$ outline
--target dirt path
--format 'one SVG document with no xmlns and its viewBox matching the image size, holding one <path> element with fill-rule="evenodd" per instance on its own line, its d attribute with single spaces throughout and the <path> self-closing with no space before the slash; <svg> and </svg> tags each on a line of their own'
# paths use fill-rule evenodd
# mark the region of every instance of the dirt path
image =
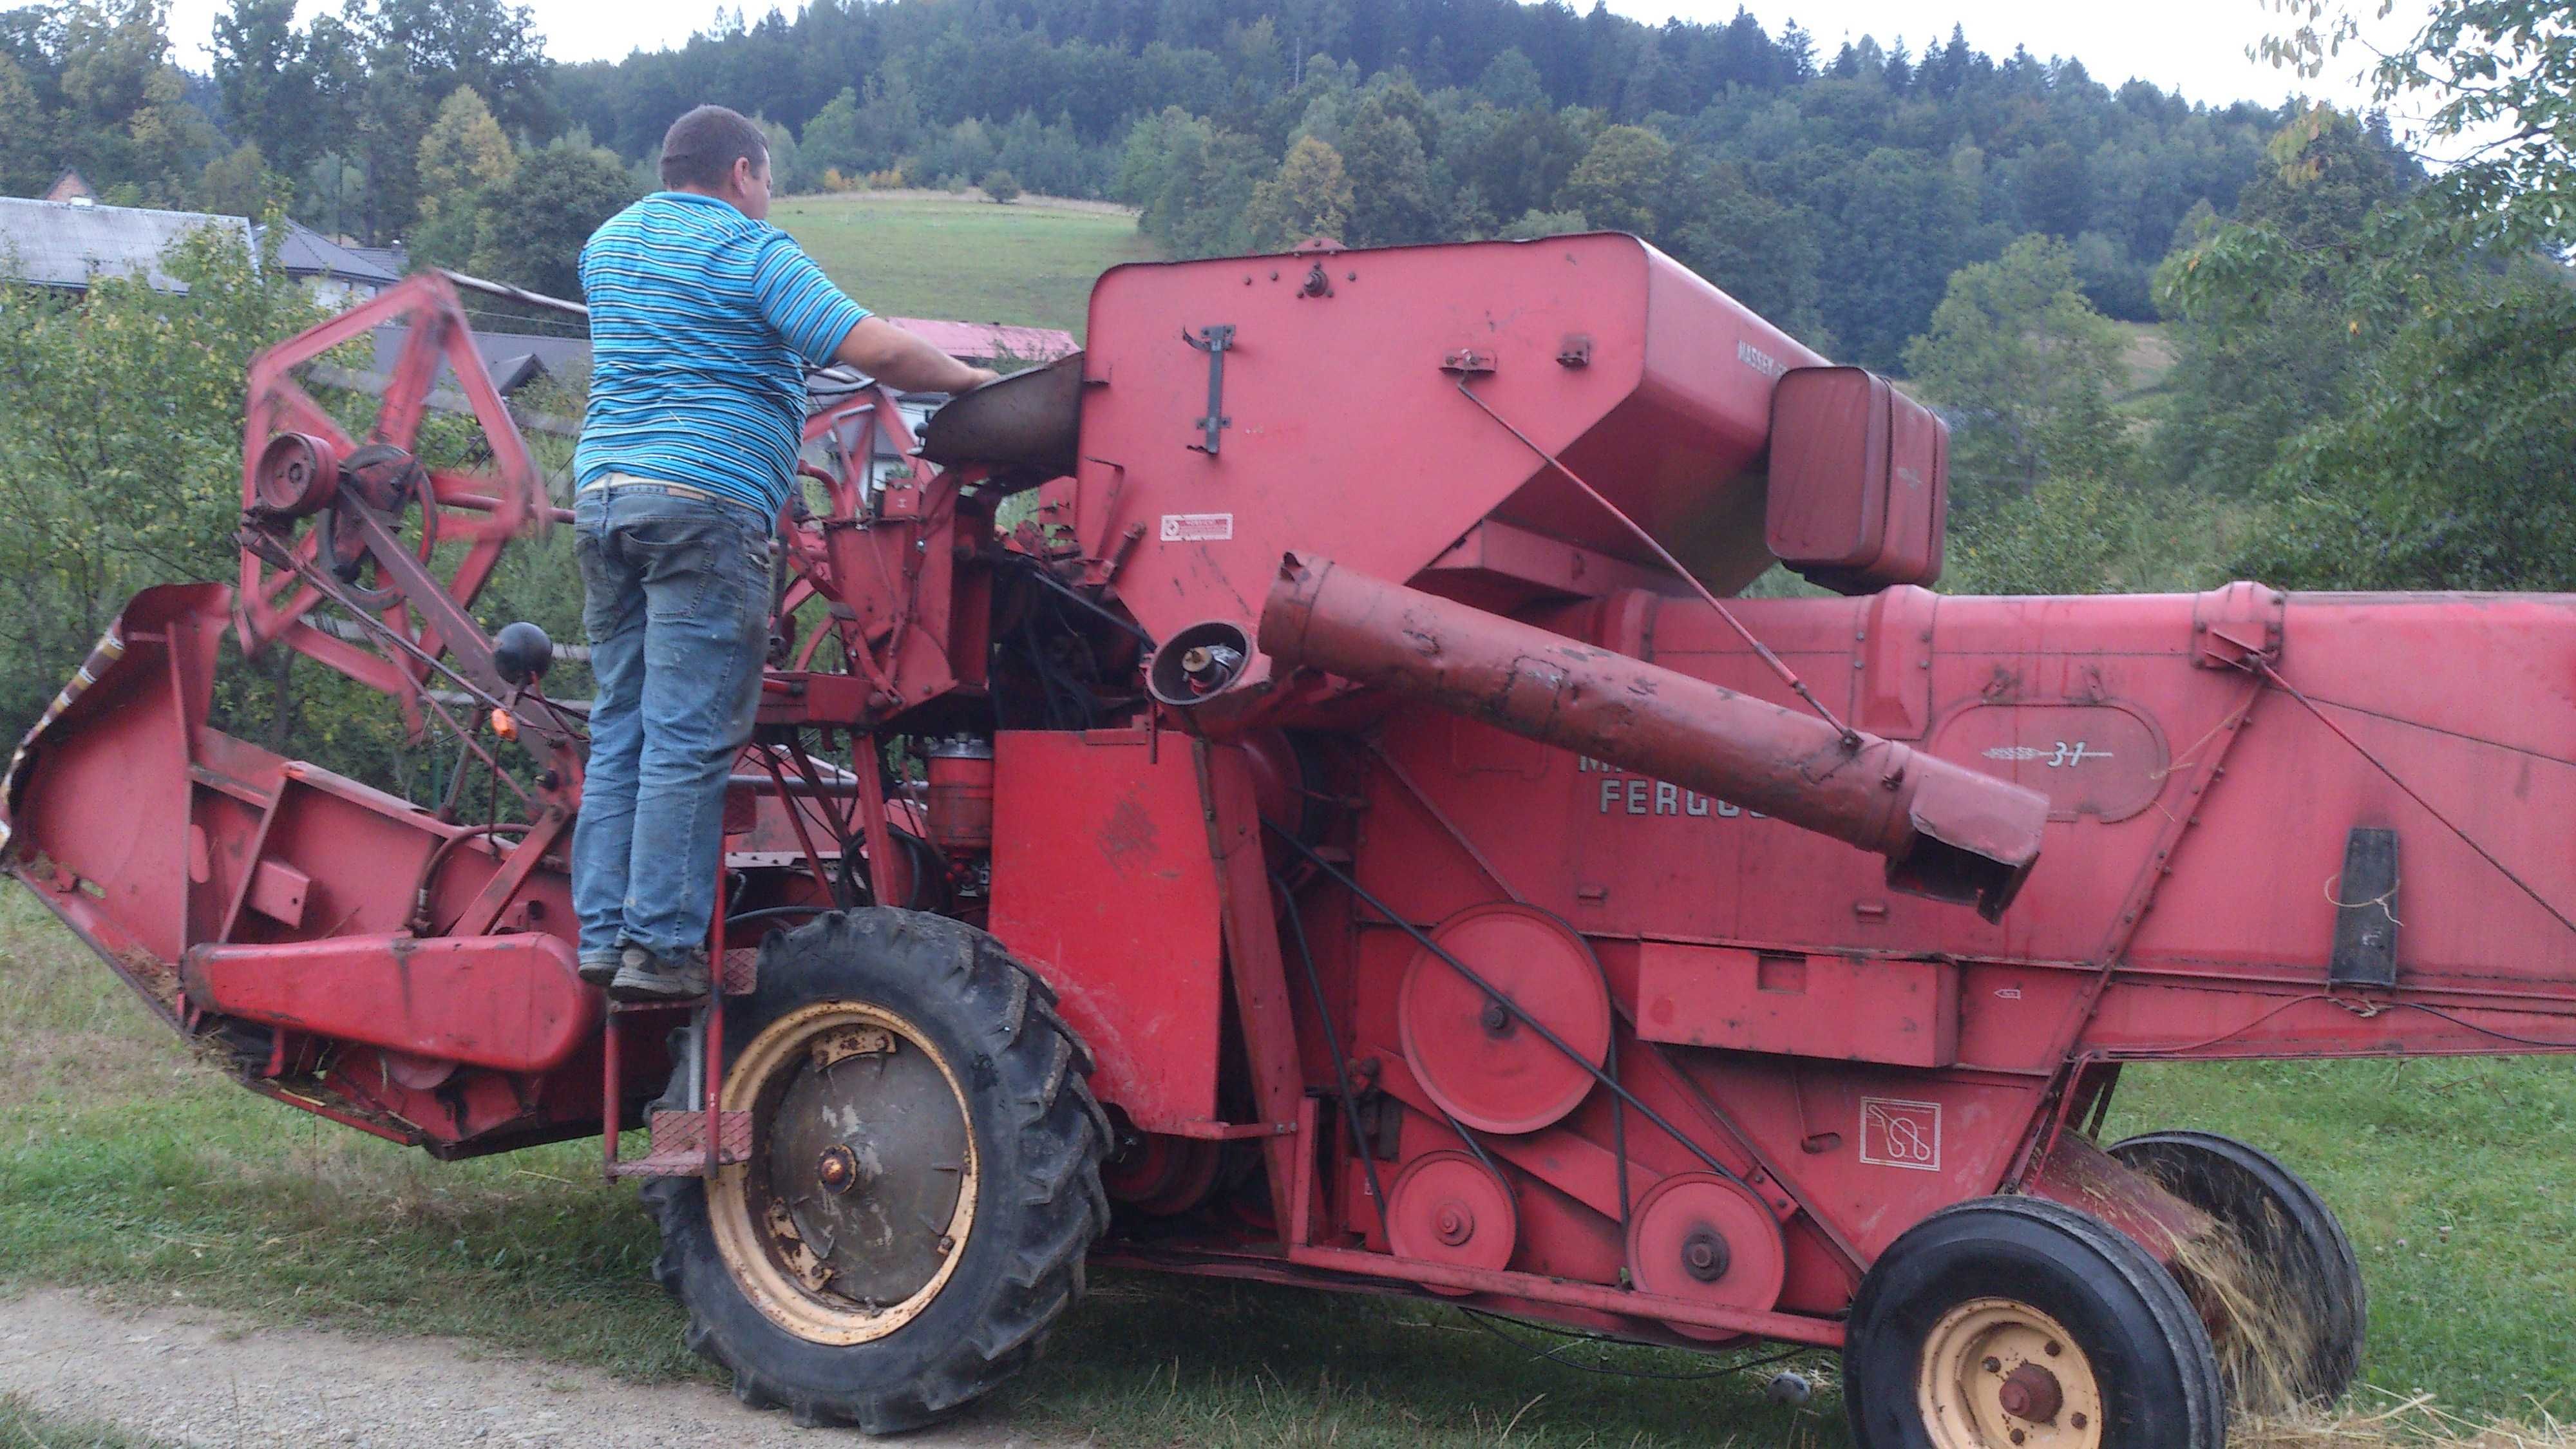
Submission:
<svg viewBox="0 0 2576 1449">
<path fill-rule="evenodd" d="M 0 1303 L 0 1394 L 19 1394 L 37 1412 L 106 1422 L 134 1434 L 197 1449 L 266 1449 L 270 1446 L 344 1445 L 415 1449 L 428 1445 L 653 1446 L 861 1446 L 870 1442 L 854 1431 L 798 1430 L 781 1413 L 753 1413 L 710 1385 L 627 1385 L 590 1371 L 494 1357 L 472 1357 L 454 1341 L 422 1338 L 381 1339 L 267 1326 L 228 1314 L 189 1310 L 124 1313 L 65 1290 L 40 1290 Z M 892 1440 L 908 1449 L 1039 1449 L 1039 1441 L 973 1425 Z"/>
</svg>

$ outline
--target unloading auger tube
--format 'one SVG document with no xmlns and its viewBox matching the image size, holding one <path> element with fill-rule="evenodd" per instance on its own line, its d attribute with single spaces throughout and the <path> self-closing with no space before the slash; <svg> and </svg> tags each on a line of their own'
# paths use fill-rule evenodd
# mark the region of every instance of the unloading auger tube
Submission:
<svg viewBox="0 0 2576 1449">
<path fill-rule="evenodd" d="M 1890 887 L 1927 897 L 1972 904 L 1991 921 L 2011 903 L 2037 859 L 2049 804 L 2045 796 L 1869 734 L 1840 732 L 1827 722 L 1626 656 L 1313 558 L 1287 555 L 1260 617 L 1259 646 L 1280 664 L 1318 669 L 1729 801 L 1885 856 Z"/>
</svg>

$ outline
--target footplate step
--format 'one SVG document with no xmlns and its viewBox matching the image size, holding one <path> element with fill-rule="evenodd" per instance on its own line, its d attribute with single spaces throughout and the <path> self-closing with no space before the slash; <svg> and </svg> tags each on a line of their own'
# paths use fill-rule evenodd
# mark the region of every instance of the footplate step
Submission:
<svg viewBox="0 0 2576 1449">
<path fill-rule="evenodd" d="M 645 1157 L 611 1163 L 607 1170 L 610 1177 L 686 1177 L 706 1175 L 707 1157 L 703 1133 L 706 1113 L 699 1111 L 656 1111 L 650 1116 L 651 1148 Z M 746 1161 L 750 1155 L 751 1114 L 746 1111 L 724 1111 L 719 1114 L 721 1121 L 717 1160 L 719 1166 Z"/>
</svg>

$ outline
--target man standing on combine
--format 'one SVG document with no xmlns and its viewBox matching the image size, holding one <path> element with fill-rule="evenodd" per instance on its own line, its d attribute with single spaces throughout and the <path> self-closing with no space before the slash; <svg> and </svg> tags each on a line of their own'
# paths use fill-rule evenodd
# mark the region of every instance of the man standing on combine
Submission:
<svg viewBox="0 0 2576 1449">
<path fill-rule="evenodd" d="M 688 111 L 668 129 L 659 161 L 664 186 L 604 223 L 583 248 L 578 269 L 590 310 L 594 376 L 576 459 L 575 533 L 596 684 L 588 765 L 572 860 L 581 976 L 621 999 L 688 998 L 710 989 L 707 950 L 727 775 L 752 729 L 767 646 L 775 523 L 792 486 L 806 410 L 805 364 L 845 363 L 899 390 L 958 392 L 994 379 L 872 315 L 837 289 L 786 233 L 766 223 L 772 181 L 762 131 L 738 112 L 711 105 Z"/>
</svg>

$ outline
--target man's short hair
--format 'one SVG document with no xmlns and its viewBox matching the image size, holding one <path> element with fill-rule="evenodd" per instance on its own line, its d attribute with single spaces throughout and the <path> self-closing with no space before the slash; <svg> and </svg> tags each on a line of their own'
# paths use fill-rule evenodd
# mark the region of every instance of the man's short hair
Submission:
<svg viewBox="0 0 2576 1449">
<path fill-rule="evenodd" d="M 721 191 L 731 173 L 736 160 L 749 158 L 757 171 L 768 165 L 767 145 L 760 127 L 739 113 L 726 107 L 711 104 L 698 106 L 679 117 L 667 130 L 662 146 L 658 169 L 665 188 Z"/>
</svg>

